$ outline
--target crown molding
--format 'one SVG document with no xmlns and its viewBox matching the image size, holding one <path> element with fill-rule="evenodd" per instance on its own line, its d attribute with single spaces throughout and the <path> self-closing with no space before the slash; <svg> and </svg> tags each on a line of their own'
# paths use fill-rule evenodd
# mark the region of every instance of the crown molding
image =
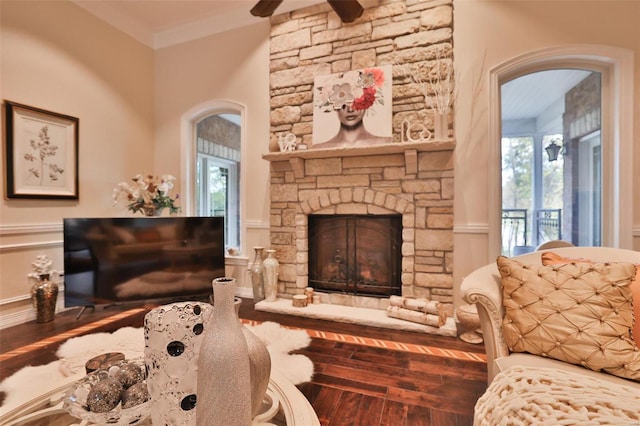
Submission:
<svg viewBox="0 0 640 426">
<path fill-rule="evenodd" d="M 155 32 L 145 23 L 125 13 L 117 6 L 117 2 L 103 1 L 71 0 L 78 6 L 119 30 L 127 34 L 141 43 L 155 50 L 168 47 L 212 35 L 263 22 L 269 22 L 269 18 L 260 18 L 250 15 L 250 9 L 253 5 L 253 1 L 241 1 L 243 6 L 218 15 L 206 17 L 168 29 Z M 277 13 L 281 14 L 323 3 L 324 0 L 292 0 L 285 2 L 278 8 Z"/>
</svg>

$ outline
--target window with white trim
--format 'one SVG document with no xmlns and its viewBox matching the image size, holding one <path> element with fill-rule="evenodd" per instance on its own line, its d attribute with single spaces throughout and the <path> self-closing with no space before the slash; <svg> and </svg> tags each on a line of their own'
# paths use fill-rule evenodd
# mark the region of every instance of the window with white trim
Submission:
<svg viewBox="0 0 640 426">
<path fill-rule="evenodd" d="M 206 117 L 197 123 L 196 154 L 196 213 L 201 216 L 223 216 L 225 220 L 225 247 L 240 247 L 240 177 L 241 141 L 240 116 L 236 114 L 217 114 Z"/>
</svg>

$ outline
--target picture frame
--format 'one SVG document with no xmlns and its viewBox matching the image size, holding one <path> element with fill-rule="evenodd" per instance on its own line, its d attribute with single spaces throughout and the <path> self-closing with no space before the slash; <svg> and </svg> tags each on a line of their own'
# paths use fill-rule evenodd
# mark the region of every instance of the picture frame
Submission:
<svg viewBox="0 0 640 426">
<path fill-rule="evenodd" d="M 392 69 L 391 65 L 383 65 L 314 77 L 313 105 L 312 149 L 320 148 L 364 147 L 392 143 Z"/>
<path fill-rule="evenodd" d="M 78 151 L 79 137 L 79 119 L 74 117 L 5 100 L 6 126 L 5 152 L 6 164 L 6 198 L 41 199 L 79 199 Z"/>
</svg>

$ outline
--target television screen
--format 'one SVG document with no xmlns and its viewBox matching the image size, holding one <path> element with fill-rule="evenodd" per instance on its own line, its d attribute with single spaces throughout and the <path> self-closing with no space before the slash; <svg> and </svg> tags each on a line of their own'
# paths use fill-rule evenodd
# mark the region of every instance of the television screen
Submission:
<svg viewBox="0 0 640 426">
<path fill-rule="evenodd" d="M 225 275 L 224 217 L 141 217 L 137 218 L 65 218 L 63 222 L 65 307 L 98 305 L 156 299 L 170 301 L 185 300 L 200 295 L 205 296 L 212 293 L 211 280 Z"/>
</svg>

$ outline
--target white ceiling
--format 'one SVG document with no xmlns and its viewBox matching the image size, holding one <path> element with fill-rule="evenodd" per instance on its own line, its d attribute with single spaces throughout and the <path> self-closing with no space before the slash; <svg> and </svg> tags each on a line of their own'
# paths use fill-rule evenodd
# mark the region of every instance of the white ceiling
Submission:
<svg viewBox="0 0 640 426">
<path fill-rule="evenodd" d="M 536 118 L 560 99 L 564 97 L 565 93 L 591 73 L 589 71 L 573 69 L 561 69 L 544 71 L 526 75 L 503 84 L 501 89 L 502 115 L 502 120 L 514 120 L 532 118 Z"/>
<path fill-rule="evenodd" d="M 250 10 L 258 0 L 72 0 L 78 5 L 113 26 L 152 48 L 157 49 L 260 22 L 267 18 L 252 17 Z M 533 74 L 512 81 L 504 85 L 502 90 L 503 120 L 509 120 L 537 117 L 567 91 L 585 77 L 589 73 L 579 70 L 560 70 Z M 283 13 L 325 2 L 324 0 L 284 0 L 274 14 Z M 369 7 L 368 0 L 361 0 L 361 4 Z"/>
<path fill-rule="evenodd" d="M 258 18 L 251 15 L 250 10 L 258 0 L 91 0 L 72 0 L 78 5 L 108 23 L 154 49 L 161 48 L 236 28 L 264 21 L 267 18 Z M 325 0 L 284 0 L 274 14 L 283 13 L 317 4 Z"/>
</svg>

